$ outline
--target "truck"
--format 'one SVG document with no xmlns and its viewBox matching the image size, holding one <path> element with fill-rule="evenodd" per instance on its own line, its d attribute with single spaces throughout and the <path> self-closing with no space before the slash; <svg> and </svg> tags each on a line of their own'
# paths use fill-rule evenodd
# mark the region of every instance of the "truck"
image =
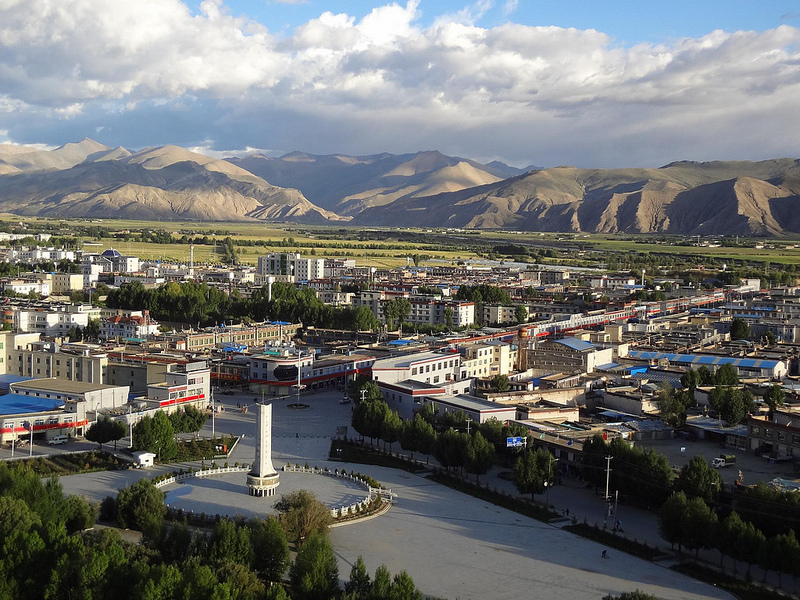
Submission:
<svg viewBox="0 0 800 600">
<path fill-rule="evenodd" d="M 734 465 L 736 462 L 736 456 L 731 454 L 721 454 L 720 456 L 712 459 L 711 466 L 715 468 L 721 468 Z"/>
</svg>

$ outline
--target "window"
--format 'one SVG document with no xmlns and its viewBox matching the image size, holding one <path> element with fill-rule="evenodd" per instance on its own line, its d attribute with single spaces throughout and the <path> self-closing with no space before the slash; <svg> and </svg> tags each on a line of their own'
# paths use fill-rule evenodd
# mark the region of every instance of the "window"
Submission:
<svg viewBox="0 0 800 600">
<path fill-rule="evenodd" d="M 766 438 L 771 438 L 773 437 L 773 433 L 771 429 L 765 428 L 764 434 Z"/>
<path fill-rule="evenodd" d="M 778 431 L 778 433 L 777 437 L 779 442 L 785 442 L 786 440 L 786 433 L 783 431 Z"/>
</svg>

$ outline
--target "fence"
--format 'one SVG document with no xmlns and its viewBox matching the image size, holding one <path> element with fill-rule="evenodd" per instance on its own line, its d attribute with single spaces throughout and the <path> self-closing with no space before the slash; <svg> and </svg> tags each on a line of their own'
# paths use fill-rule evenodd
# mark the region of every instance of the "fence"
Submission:
<svg viewBox="0 0 800 600">
<path fill-rule="evenodd" d="M 249 464 L 240 466 L 215 468 L 197 471 L 191 471 L 183 473 L 174 474 L 162 479 L 158 479 L 153 483 L 154 487 L 159 488 L 174 483 L 188 479 L 198 477 L 205 477 L 230 473 L 247 472 L 250 470 Z"/>
<path fill-rule="evenodd" d="M 352 504 L 331 509 L 331 514 L 334 518 L 338 518 L 356 514 L 367 509 L 377 496 L 379 496 L 391 502 L 395 495 L 390 490 L 386 490 L 370 486 L 368 482 L 354 475 L 349 474 L 343 470 L 341 472 L 336 469 L 333 472 L 326 468 L 322 469 L 315 467 L 310 468 L 294 466 L 288 464 L 282 468 L 286 472 L 295 472 L 324 475 L 352 481 L 359 484 L 365 488 L 368 492 L 364 500 Z"/>
</svg>

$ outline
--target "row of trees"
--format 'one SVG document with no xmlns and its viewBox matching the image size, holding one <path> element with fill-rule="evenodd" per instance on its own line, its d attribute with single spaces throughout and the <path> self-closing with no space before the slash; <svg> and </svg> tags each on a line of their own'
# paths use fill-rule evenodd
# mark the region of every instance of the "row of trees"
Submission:
<svg viewBox="0 0 800 600">
<path fill-rule="evenodd" d="M 230 295 L 218 288 L 195 282 L 169 283 L 152 290 L 146 288 L 139 282 L 133 282 L 110 292 L 106 301 L 107 306 L 114 308 L 145 308 L 157 320 L 208 326 L 233 320 L 248 322 L 270 320 L 286 321 L 310 326 L 362 331 L 376 329 L 379 324 L 369 307 L 334 307 L 324 304 L 310 288 L 299 289 L 289 283 L 277 282 L 273 284 L 271 300 L 267 288 L 254 291 L 250 298 L 242 298 L 236 289 Z"/>
<path fill-rule="evenodd" d="M 682 492 L 677 492 L 664 503 L 659 513 L 659 529 L 662 537 L 672 545 L 695 550 L 696 556 L 701 548 L 718 550 L 721 554 L 721 566 L 725 556 L 747 563 L 749 577 L 751 565 L 758 564 L 765 572 L 765 578 L 768 571 L 791 574 L 796 577 L 800 574 L 800 546 L 793 530 L 767 538 L 764 534 L 751 523 L 744 522 L 736 512 L 731 512 L 721 523 L 716 515 L 700 497 L 689 498 Z"/>
<path fill-rule="evenodd" d="M 176 459 L 179 451 L 174 436 L 179 433 L 196 433 L 201 429 L 209 416 L 207 413 L 189 405 L 168 415 L 163 411 L 156 411 L 153 416 L 144 416 L 133 428 L 133 437 L 132 444 L 134 449 L 155 453 L 159 461 L 164 462 Z M 103 428 L 113 427 L 104 423 Z M 87 437 L 91 431 L 90 427 Z"/>
</svg>

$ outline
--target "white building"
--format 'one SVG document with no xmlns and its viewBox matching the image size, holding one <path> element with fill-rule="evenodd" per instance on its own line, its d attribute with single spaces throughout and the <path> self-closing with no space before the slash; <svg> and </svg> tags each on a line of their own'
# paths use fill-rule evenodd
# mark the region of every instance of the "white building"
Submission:
<svg viewBox="0 0 800 600">
<path fill-rule="evenodd" d="M 100 335 L 105 339 L 111 339 L 119 337 L 124 338 L 132 338 L 145 339 L 158 333 L 160 324 L 149 316 L 149 310 L 143 310 L 141 314 L 121 315 L 113 316 L 102 320 L 100 324 Z"/>
<path fill-rule="evenodd" d="M 210 402 L 211 385 L 211 372 L 205 360 L 181 365 L 169 365 L 166 373 L 164 382 L 147 385 L 147 399 L 158 403 L 160 408 L 171 412 L 182 406 L 189 405 L 204 409 Z"/>
<path fill-rule="evenodd" d="M 70 304 L 68 305 L 59 305 L 48 308 L 19 308 L 13 310 L 13 326 L 16 331 L 24 333 L 37 333 L 52 337 L 65 337 L 73 327 L 85 328 L 90 319 L 100 318 L 100 309 L 84 304 Z"/>
<path fill-rule="evenodd" d="M 307 281 L 324 278 L 325 274 L 325 259 L 305 258 L 295 253 L 272 253 L 258 258 L 258 275 L 285 276 L 292 278 L 291 281 Z"/>
</svg>

